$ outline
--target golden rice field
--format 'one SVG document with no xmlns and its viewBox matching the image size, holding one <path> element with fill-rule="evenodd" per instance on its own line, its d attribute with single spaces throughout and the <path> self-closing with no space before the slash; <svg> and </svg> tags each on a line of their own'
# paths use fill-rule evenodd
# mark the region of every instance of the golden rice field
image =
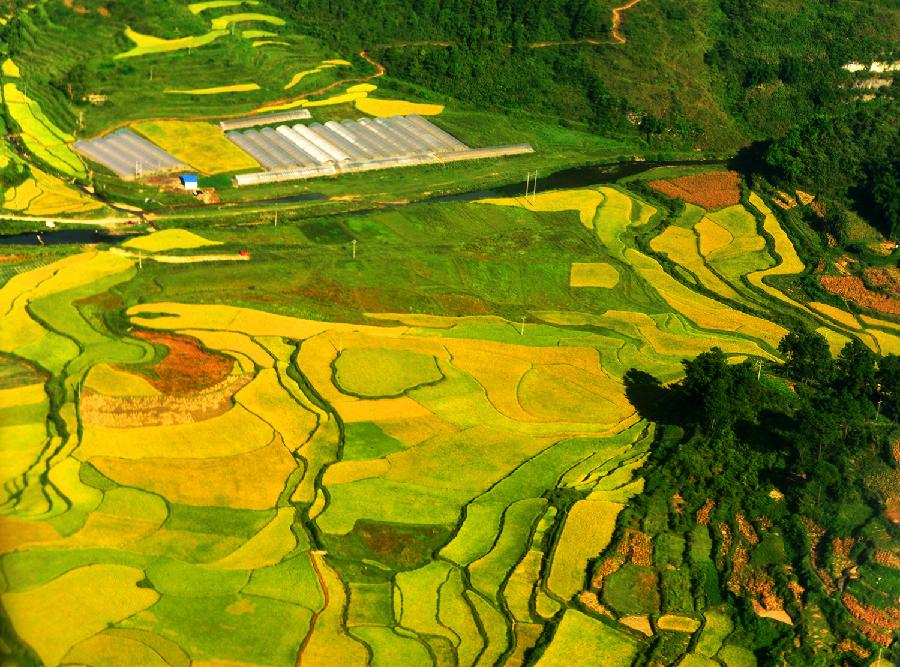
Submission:
<svg viewBox="0 0 900 667">
<path fill-rule="evenodd" d="M 594 287 L 613 288 L 618 284 L 619 278 L 619 273 L 613 266 L 607 263 L 599 262 L 601 263 L 573 263 L 571 269 L 569 283 L 571 287 Z"/>
<path fill-rule="evenodd" d="M 2 208 L 19 213 L 37 216 L 92 215 L 108 211 L 107 207 L 66 183 L 60 179 L 32 166 L 32 177 L 20 185 L 6 190 L 3 196 Z"/>
<path fill-rule="evenodd" d="M 249 92 L 259 90 L 260 86 L 255 83 L 249 83 L 245 84 L 237 84 L 207 88 L 197 89 L 166 89 L 164 92 L 168 94 L 194 95 L 214 95 L 238 92 Z"/>
<path fill-rule="evenodd" d="M 49 120 L 37 102 L 25 96 L 15 83 L 4 83 L 3 90 L 7 110 L 10 116 L 21 129 L 21 136 L 28 150 L 40 160 L 50 165 L 55 169 L 70 176 L 84 176 L 88 173 L 80 157 L 67 145 L 75 139 L 72 135 L 60 129 Z"/>
<path fill-rule="evenodd" d="M 136 123 L 131 128 L 180 160 L 205 174 L 211 174 L 260 168 L 258 164 L 253 158 L 229 141 L 219 128 L 209 123 L 192 121 L 162 120 Z"/>
<path fill-rule="evenodd" d="M 355 99 L 354 104 L 358 110 L 371 116 L 380 117 L 389 117 L 395 115 L 404 115 L 417 114 L 423 116 L 433 116 L 441 114 L 444 109 L 443 105 L 410 102 L 402 100 L 383 99 L 366 96 Z"/>
</svg>

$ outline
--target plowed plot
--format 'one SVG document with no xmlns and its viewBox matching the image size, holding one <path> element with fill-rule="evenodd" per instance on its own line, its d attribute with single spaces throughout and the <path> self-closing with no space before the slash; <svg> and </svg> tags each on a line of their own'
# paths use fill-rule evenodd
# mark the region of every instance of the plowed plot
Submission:
<svg viewBox="0 0 900 667">
<path fill-rule="evenodd" d="M 133 335 L 151 343 L 165 346 L 168 350 L 166 356 L 158 363 L 150 369 L 141 369 L 151 384 L 161 392 L 169 394 L 189 393 L 212 387 L 224 381 L 230 373 L 234 365 L 234 361 L 227 357 L 204 350 L 196 339 L 184 336 L 143 331 L 136 331 Z"/>
<path fill-rule="evenodd" d="M 84 392 L 81 399 L 81 411 L 86 423 L 120 428 L 184 423 L 200 421 L 222 415 L 232 407 L 234 395 L 251 381 L 252 375 L 232 377 L 209 390 L 186 396 L 176 396 L 166 395 L 125 397 L 107 396 L 89 391 Z"/>
<path fill-rule="evenodd" d="M 900 270 L 896 267 L 887 267 L 880 269 L 871 268 L 865 270 L 865 276 L 869 283 L 877 288 L 881 289 L 894 298 L 900 298 Z"/>
<path fill-rule="evenodd" d="M 819 280 L 823 287 L 830 292 L 853 301 L 863 307 L 880 312 L 891 314 L 900 314 L 900 300 L 877 293 L 868 289 L 860 278 L 853 276 L 821 276 Z"/>
<path fill-rule="evenodd" d="M 716 210 L 738 204 L 740 200 L 740 192 L 739 188 L 740 176 L 735 172 L 719 172 L 713 173 L 692 175 L 671 179 L 653 181 L 648 184 L 651 188 L 667 196 L 700 206 L 708 210 Z"/>
</svg>

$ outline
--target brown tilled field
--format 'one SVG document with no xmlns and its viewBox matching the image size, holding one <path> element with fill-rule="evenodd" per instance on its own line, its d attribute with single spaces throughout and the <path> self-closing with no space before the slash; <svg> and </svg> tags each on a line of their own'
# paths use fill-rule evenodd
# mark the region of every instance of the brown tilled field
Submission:
<svg viewBox="0 0 900 667">
<path fill-rule="evenodd" d="M 823 287 L 830 292 L 853 301 L 863 307 L 879 312 L 891 314 L 900 314 L 900 300 L 889 297 L 869 290 L 860 278 L 856 276 L 821 276 L 819 280 Z"/>
<path fill-rule="evenodd" d="M 870 268 L 865 270 L 865 279 L 872 285 L 884 291 L 891 296 L 895 298 L 900 298 L 900 269 L 893 267 L 887 267 L 885 268 Z"/>
<path fill-rule="evenodd" d="M 651 188 L 669 197 L 676 198 L 702 207 L 708 210 L 713 211 L 740 203 L 739 174 L 729 171 L 685 176 L 671 179 L 653 181 L 648 184 Z"/>
<path fill-rule="evenodd" d="M 234 360 L 228 357 L 210 352 L 204 349 L 198 340 L 187 336 L 146 331 L 137 331 L 132 334 L 148 342 L 166 347 L 169 351 L 162 360 L 150 369 L 140 369 L 150 383 L 158 390 L 167 394 L 180 394 L 196 392 L 217 385 L 226 379 L 234 366 Z"/>
</svg>

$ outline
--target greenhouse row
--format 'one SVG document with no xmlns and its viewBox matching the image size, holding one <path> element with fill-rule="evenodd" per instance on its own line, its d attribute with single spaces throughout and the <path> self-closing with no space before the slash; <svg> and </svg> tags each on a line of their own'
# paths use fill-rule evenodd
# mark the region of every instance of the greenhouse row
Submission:
<svg viewBox="0 0 900 667">
<path fill-rule="evenodd" d="M 416 115 L 406 117 L 396 116 L 388 118 L 330 121 L 323 125 L 318 123 L 251 130 L 243 133 L 228 132 L 229 139 L 252 156 L 266 169 L 278 169 L 308 167 L 354 162 L 392 160 L 400 158 L 412 158 L 439 153 L 467 150 L 467 146 L 433 124 Z"/>
<path fill-rule="evenodd" d="M 125 180 L 133 180 L 147 174 L 167 171 L 183 167 L 182 163 L 176 158 L 130 130 L 120 129 L 112 134 L 87 141 L 83 140 L 74 144 L 75 150 L 92 160 L 108 168 Z"/>
<path fill-rule="evenodd" d="M 306 109 L 301 109 L 259 116 L 241 118 L 221 121 L 218 126 L 224 131 L 228 131 L 281 123 L 286 123 L 298 120 L 306 120 L 311 118 L 311 113 Z"/>
<path fill-rule="evenodd" d="M 324 176 L 333 176 L 342 174 L 418 165 L 432 165 L 467 160 L 494 158 L 533 153 L 533 147 L 527 144 L 482 148 L 470 148 L 446 152 L 358 161 L 336 162 L 312 166 L 274 169 L 269 171 L 235 175 L 235 185 L 239 187 L 308 179 Z"/>
</svg>

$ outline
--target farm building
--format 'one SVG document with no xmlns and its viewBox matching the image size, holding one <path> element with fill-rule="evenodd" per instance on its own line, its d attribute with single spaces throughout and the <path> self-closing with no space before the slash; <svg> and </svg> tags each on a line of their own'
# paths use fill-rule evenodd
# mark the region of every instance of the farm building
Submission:
<svg viewBox="0 0 900 667">
<path fill-rule="evenodd" d="M 473 150 L 442 129 L 417 115 L 383 118 L 336 121 L 308 124 L 284 125 L 243 132 L 231 131 L 226 134 L 232 142 L 253 157 L 269 171 L 237 175 L 235 179 L 236 186 L 305 179 L 320 176 L 408 166 L 513 155 L 534 152 L 530 145 L 505 146 Z"/>
<path fill-rule="evenodd" d="M 184 189 L 192 191 L 198 189 L 198 179 L 197 175 L 191 174 L 182 174 L 179 179 Z"/>
</svg>

